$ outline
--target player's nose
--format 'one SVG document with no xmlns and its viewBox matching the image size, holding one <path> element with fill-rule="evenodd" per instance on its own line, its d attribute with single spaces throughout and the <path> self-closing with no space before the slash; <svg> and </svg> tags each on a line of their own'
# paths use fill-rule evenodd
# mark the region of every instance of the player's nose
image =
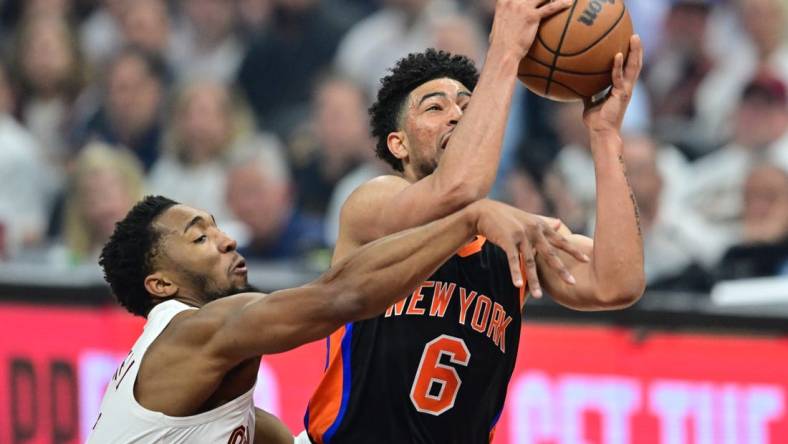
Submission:
<svg viewBox="0 0 788 444">
<path fill-rule="evenodd" d="M 226 234 L 221 232 L 221 241 L 219 245 L 221 252 L 225 253 L 235 251 L 237 248 L 237 241 Z"/>
<path fill-rule="evenodd" d="M 450 108 L 449 123 L 452 125 L 456 125 L 459 121 L 459 120 L 463 115 L 464 111 L 463 110 L 459 105 L 455 104 Z"/>
</svg>

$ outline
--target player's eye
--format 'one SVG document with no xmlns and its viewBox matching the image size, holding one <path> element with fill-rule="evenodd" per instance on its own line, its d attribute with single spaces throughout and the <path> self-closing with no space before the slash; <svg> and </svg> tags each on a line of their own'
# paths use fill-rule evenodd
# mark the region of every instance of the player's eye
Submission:
<svg viewBox="0 0 788 444">
<path fill-rule="evenodd" d="M 440 111 L 442 108 L 438 105 L 432 105 L 427 108 L 427 111 Z"/>
<path fill-rule="evenodd" d="M 205 242 L 207 240 L 207 236 L 205 235 L 201 235 L 201 236 L 194 240 L 193 242 L 197 244 Z"/>
</svg>

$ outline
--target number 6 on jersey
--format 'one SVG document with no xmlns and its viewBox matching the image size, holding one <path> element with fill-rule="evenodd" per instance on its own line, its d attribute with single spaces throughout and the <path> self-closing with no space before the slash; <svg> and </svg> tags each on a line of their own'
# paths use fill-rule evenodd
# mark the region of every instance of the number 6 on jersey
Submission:
<svg viewBox="0 0 788 444">
<path fill-rule="evenodd" d="M 444 334 L 427 343 L 425 346 L 411 391 L 410 398 L 414 406 L 419 412 L 431 414 L 436 416 L 440 415 L 453 407 L 458 392 L 462 382 L 455 368 L 440 362 L 442 356 L 447 355 L 451 364 L 467 366 L 470 359 L 470 352 L 462 339 Z M 438 395 L 431 395 L 433 384 L 439 384 Z"/>
</svg>

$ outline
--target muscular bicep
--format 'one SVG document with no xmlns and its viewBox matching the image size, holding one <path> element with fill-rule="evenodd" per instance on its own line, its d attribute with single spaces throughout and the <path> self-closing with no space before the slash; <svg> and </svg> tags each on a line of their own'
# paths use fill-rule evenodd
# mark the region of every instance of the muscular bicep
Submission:
<svg viewBox="0 0 788 444">
<path fill-rule="evenodd" d="M 458 210 L 469 202 L 457 192 L 447 189 L 442 189 L 433 175 L 413 183 L 397 176 L 382 176 L 368 182 L 357 189 L 344 204 L 340 216 L 340 230 L 334 257 L 335 262 L 361 246 L 391 234 L 428 223 L 446 216 Z"/>
<path fill-rule="evenodd" d="M 225 314 L 223 320 L 212 337 L 208 349 L 209 353 L 225 361 L 229 367 L 250 357 L 282 352 L 324 337 L 340 326 L 343 318 L 339 305 L 342 299 L 330 294 L 330 286 L 322 284 L 318 281 L 301 287 L 279 291 L 266 295 L 258 294 L 249 298 L 244 304 Z"/>
</svg>

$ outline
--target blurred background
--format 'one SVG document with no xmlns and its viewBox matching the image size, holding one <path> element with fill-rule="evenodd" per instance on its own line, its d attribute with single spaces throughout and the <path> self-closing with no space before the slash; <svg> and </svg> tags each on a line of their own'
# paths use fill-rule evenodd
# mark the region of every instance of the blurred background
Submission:
<svg viewBox="0 0 788 444">
<path fill-rule="evenodd" d="M 431 46 L 466 55 L 482 66 L 496 1 L 489 0 L 0 0 L 0 337 L 0 442 L 78 442 L 89 427 L 105 382 L 138 333 L 142 322 L 115 309 L 97 264 L 99 250 L 129 206 L 146 193 L 161 194 L 211 212 L 250 262 L 251 282 L 268 291 L 305 283 L 327 268 L 337 234 L 339 207 L 355 186 L 389 169 L 375 158 L 366 115 L 381 78 L 399 57 Z M 641 302 L 626 311 L 602 314 L 573 313 L 545 300 L 528 302 L 520 358 L 495 443 L 788 443 L 788 104 L 788 0 L 626 0 L 635 28 L 645 43 L 645 66 L 624 123 L 625 163 L 642 216 L 648 289 Z M 493 196 L 530 212 L 559 217 L 577 233 L 593 234 L 594 173 L 580 104 L 548 102 L 517 86 Z M 322 343 L 263 362 L 258 401 L 299 431 L 306 400 L 322 370 Z"/>
</svg>

